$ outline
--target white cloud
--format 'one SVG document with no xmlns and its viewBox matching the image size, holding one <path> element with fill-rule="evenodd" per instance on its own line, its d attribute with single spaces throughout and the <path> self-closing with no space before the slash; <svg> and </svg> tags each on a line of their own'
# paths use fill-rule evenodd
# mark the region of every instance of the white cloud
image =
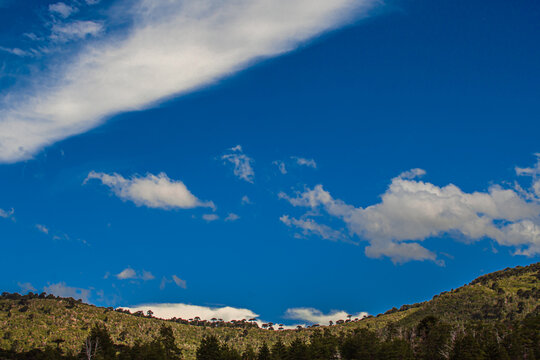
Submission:
<svg viewBox="0 0 540 360">
<path fill-rule="evenodd" d="M 401 173 L 398 177 L 400 178 L 407 179 L 412 179 L 424 176 L 426 174 L 425 170 L 419 168 L 415 168 Z"/>
<path fill-rule="evenodd" d="M 41 232 L 45 234 L 49 234 L 49 229 L 45 226 L 40 224 L 36 224 L 35 227 Z"/>
<path fill-rule="evenodd" d="M 137 277 L 136 271 L 129 267 L 125 269 L 115 276 L 120 280 L 131 279 L 136 279 Z"/>
<path fill-rule="evenodd" d="M 535 154 L 537 158 L 537 162 L 534 167 L 530 167 L 524 168 L 517 167 L 515 168 L 517 175 L 524 176 L 531 176 L 533 179 L 531 190 L 537 200 L 540 199 L 540 153 Z"/>
<path fill-rule="evenodd" d="M 30 51 L 23 50 L 19 48 L 8 48 L 0 46 L 0 51 L 7 52 L 7 53 L 21 57 L 31 56 L 35 54 L 34 53 Z"/>
<path fill-rule="evenodd" d="M 144 270 L 140 273 L 138 273 L 133 269 L 131 267 L 127 267 L 127 268 L 123 270 L 119 273 L 116 275 L 117 279 L 122 280 L 126 280 L 130 279 L 134 280 L 136 279 L 140 279 L 144 281 L 152 280 L 155 278 L 152 273 Z"/>
<path fill-rule="evenodd" d="M 51 30 L 50 38 L 56 41 L 62 42 L 66 42 L 72 40 L 84 39 L 88 36 L 97 36 L 103 32 L 103 24 L 98 22 L 92 21 L 75 21 L 70 23 L 62 24 L 54 24 Z"/>
<path fill-rule="evenodd" d="M 219 216 L 215 214 L 205 214 L 201 216 L 205 221 L 210 222 L 215 221 L 219 219 Z"/>
<path fill-rule="evenodd" d="M 121 307 L 124 309 L 128 309 L 132 312 L 141 311 L 146 312 L 151 309 L 155 317 L 166 319 L 174 318 L 172 317 L 187 319 L 199 317 L 203 320 L 211 320 L 212 318 L 223 319 L 224 321 L 248 319 L 259 317 L 258 315 L 249 309 L 237 308 L 227 306 L 225 307 L 209 307 L 185 304 L 181 303 L 165 303 L 161 304 L 145 304 L 132 307 Z"/>
<path fill-rule="evenodd" d="M 228 162 L 233 164 L 234 168 L 233 169 L 234 174 L 239 178 L 251 183 L 253 183 L 254 171 L 251 165 L 253 163 L 253 159 L 244 154 L 241 146 L 238 145 L 230 149 L 230 152 L 222 156 L 222 159 Z"/>
<path fill-rule="evenodd" d="M 87 289 L 72 287 L 67 286 L 65 282 L 62 282 L 46 286 L 43 289 L 46 293 L 61 297 L 71 297 L 75 299 L 81 299 L 85 302 L 88 302 L 91 294 L 91 290 Z"/>
<path fill-rule="evenodd" d="M 282 161 L 274 161 L 273 164 L 277 166 L 278 166 L 278 168 L 282 175 L 283 174 L 287 174 L 287 171 L 285 163 Z"/>
<path fill-rule="evenodd" d="M 17 284 L 20 288 L 22 293 L 35 292 L 36 290 L 37 289 L 33 287 L 31 283 L 27 282 L 23 283 L 18 282 Z"/>
<path fill-rule="evenodd" d="M 6 210 L 0 209 L 0 217 L 3 218 L 10 218 L 14 214 L 14 210 L 13 208 L 9 210 Z"/>
<path fill-rule="evenodd" d="M 98 41 L 84 44 L 77 56 L 67 59 L 63 65 L 51 72 L 35 76 L 35 83 L 19 92 L 9 93 L 0 108 L 0 162 L 15 162 L 30 158 L 44 147 L 72 135 L 82 133 L 99 125 L 108 118 L 120 112 L 144 109 L 168 98 L 192 91 L 245 68 L 257 60 L 285 53 L 328 30 L 334 29 L 362 16 L 378 2 L 374 0 L 268 0 L 202 1 L 138 0 L 129 4 L 130 8 L 122 12 L 122 16 L 130 16 L 131 28 L 124 34 L 108 33 Z"/>
<path fill-rule="evenodd" d="M 244 195 L 241 200 L 242 205 L 254 204 L 252 202 L 247 195 Z"/>
<path fill-rule="evenodd" d="M 59 3 L 51 4 L 49 6 L 49 11 L 54 14 L 56 14 L 65 19 L 78 10 L 75 8 L 62 2 L 57 2 Z"/>
<path fill-rule="evenodd" d="M 324 314 L 319 310 L 312 308 L 291 308 L 286 311 L 285 316 L 290 319 L 297 320 L 301 320 L 309 322 L 309 323 L 325 325 L 329 324 L 329 321 L 335 322 L 339 320 L 348 320 L 348 315 L 352 315 L 352 319 L 356 318 L 361 319 L 369 315 L 367 312 L 362 312 L 355 314 L 350 314 L 344 311 L 332 311 L 328 314 Z"/>
<path fill-rule="evenodd" d="M 177 286 L 182 288 L 185 289 L 187 288 L 186 281 L 182 279 L 175 275 L 173 275 L 172 278 L 174 282 Z"/>
<path fill-rule="evenodd" d="M 314 159 L 308 159 L 300 157 L 297 157 L 293 156 L 292 159 L 296 160 L 296 162 L 298 165 L 305 166 L 313 168 L 316 168 L 317 166 L 317 165 Z"/>
<path fill-rule="evenodd" d="M 239 219 L 241 217 L 239 216 L 238 215 L 233 213 L 229 213 L 227 217 L 226 216 L 225 221 L 235 221 Z"/>
<path fill-rule="evenodd" d="M 417 243 L 427 238 L 438 237 L 447 234 L 468 241 L 491 238 L 501 245 L 514 247 L 516 254 L 532 256 L 540 253 L 540 203 L 536 201 L 529 201 L 513 190 L 491 185 L 487 192 L 466 193 L 453 184 L 440 187 L 430 183 L 407 179 L 407 177 L 422 175 L 423 171 L 414 170 L 393 179 L 388 189 L 381 197 L 381 202 L 364 208 L 352 206 L 339 199 L 334 199 L 320 184 L 292 198 L 281 192 L 280 197 L 286 199 L 293 205 L 325 210 L 329 215 L 343 220 L 351 233 L 370 243 L 365 250 L 367 256 L 377 258 L 383 256 L 390 257 L 394 262 L 401 263 L 412 260 L 437 260 L 436 254 Z"/>
<path fill-rule="evenodd" d="M 216 208 L 212 202 L 203 202 L 193 195 L 182 182 L 169 179 L 165 173 L 161 173 L 157 175 L 148 174 L 144 177 L 134 176 L 129 180 L 120 175 L 115 173 L 111 174 L 99 173 L 92 171 L 89 174 L 84 183 L 92 179 L 98 179 L 105 185 L 109 186 L 117 196 L 123 200 L 128 200 L 133 202 L 138 206 L 144 206 L 152 208 L 171 209 L 186 209 L 198 207 L 205 207 Z"/>
<path fill-rule="evenodd" d="M 280 217 L 280 221 L 289 227 L 296 227 L 302 229 L 302 233 L 305 235 L 313 234 L 319 236 L 324 239 L 329 240 L 335 241 L 340 240 L 345 240 L 346 238 L 342 233 L 329 227 L 329 226 L 317 223 L 312 219 L 298 219 L 292 218 L 288 215 L 284 215 Z"/>
<path fill-rule="evenodd" d="M 145 271 L 143 270 L 142 274 L 140 278 L 145 281 L 152 280 L 155 278 L 151 272 Z"/>
</svg>

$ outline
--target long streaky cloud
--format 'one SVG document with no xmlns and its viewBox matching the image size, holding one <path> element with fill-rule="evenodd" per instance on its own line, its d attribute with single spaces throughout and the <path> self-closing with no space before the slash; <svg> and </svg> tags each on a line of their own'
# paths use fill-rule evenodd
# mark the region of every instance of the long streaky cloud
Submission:
<svg viewBox="0 0 540 360">
<path fill-rule="evenodd" d="M 365 15 L 376 0 L 260 0 L 202 1 L 138 0 L 128 12 L 134 24 L 127 34 L 121 38 L 109 35 L 86 45 L 74 59 L 61 66 L 59 71 L 41 76 L 33 86 L 19 93 L 8 94 L 0 106 L 0 162 L 11 163 L 31 158 L 44 147 L 73 135 L 82 133 L 99 125 L 109 117 L 120 112 L 144 109 L 160 101 L 201 87 L 242 69 L 259 59 L 278 55 L 295 49 L 302 43 L 324 32 Z"/>
</svg>

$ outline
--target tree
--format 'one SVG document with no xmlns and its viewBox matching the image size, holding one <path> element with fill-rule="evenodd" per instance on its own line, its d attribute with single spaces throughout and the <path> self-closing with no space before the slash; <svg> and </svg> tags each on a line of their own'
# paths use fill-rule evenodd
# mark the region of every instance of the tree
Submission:
<svg viewBox="0 0 540 360">
<path fill-rule="evenodd" d="M 220 344 L 218 340 L 215 336 L 211 335 L 203 338 L 197 350 L 196 355 L 196 360 L 213 360 L 220 359 L 221 352 L 221 348 Z"/>
<path fill-rule="evenodd" d="M 171 327 L 166 325 L 162 325 L 160 329 L 160 334 L 159 341 L 165 355 L 165 359 L 169 360 L 180 359 L 182 354 L 182 352 L 176 345 L 174 336 L 173 331 Z"/>
<path fill-rule="evenodd" d="M 90 335 L 86 338 L 85 342 L 81 351 L 82 355 L 88 360 L 105 360 L 114 359 L 116 355 L 114 344 L 105 326 L 97 324 L 91 329 Z"/>
<path fill-rule="evenodd" d="M 263 343 L 263 344 L 259 350 L 257 358 L 257 360 L 271 360 L 270 351 L 266 343 Z"/>
<path fill-rule="evenodd" d="M 271 353 L 271 359 L 274 360 L 282 360 L 286 359 L 287 349 L 281 340 L 281 338 L 278 338 L 277 342 L 272 346 Z"/>
</svg>

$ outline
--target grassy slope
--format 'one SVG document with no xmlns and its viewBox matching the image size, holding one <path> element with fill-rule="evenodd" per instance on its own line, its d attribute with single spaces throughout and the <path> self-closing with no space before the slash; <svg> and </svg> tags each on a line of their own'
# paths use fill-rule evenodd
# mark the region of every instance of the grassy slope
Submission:
<svg viewBox="0 0 540 360">
<path fill-rule="evenodd" d="M 97 322 L 106 324 L 115 342 L 132 345 L 136 339 L 148 342 L 156 336 L 161 325 L 165 323 L 172 327 L 179 346 L 184 350 L 186 359 L 192 359 L 199 342 L 203 335 L 211 333 L 241 349 L 249 344 L 257 348 L 262 342 L 273 343 L 279 336 L 286 344 L 297 337 L 308 338 L 314 329 L 275 331 L 256 329 L 249 329 L 246 336 L 243 329 L 227 328 L 212 328 L 187 325 L 150 318 L 137 317 L 81 303 L 73 303 L 64 299 L 33 299 L 24 301 L 0 299 L 0 348 L 21 351 L 53 345 L 54 340 L 60 338 L 66 341 L 60 346 L 68 352 L 78 351 L 92 324 Z M 402 327 L 412 327 L 427 315 L 434 315 L 451 323 L 477 319 L 489 321 L 499 321 L 522 318 L 527 314 L 540 309 L 540 262 L 529 266 L 509 269 L 486 275 L 461 288 L 443 293 L 426 302 L 402 307 L 403 311 L 396 311 L 355 322 L 324 328 L 336 333 L 353 331 L 360 326 L 380 331 L 390 323 Z"/>
</svg>

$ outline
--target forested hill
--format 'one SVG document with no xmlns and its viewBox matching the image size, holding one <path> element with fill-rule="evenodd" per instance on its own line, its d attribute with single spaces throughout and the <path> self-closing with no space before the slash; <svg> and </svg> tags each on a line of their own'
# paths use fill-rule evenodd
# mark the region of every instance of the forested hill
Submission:
<svg viewBox="0 0 540 360">
<path fill-rule="evenodd" d="M 456 358 L 456 352 L 476 348 L 485 355 L 489 349 L 483 349 L 478 343 L 488 346 L 488 338 L 494 341 L 490 348 L 504 359 L 523 358 L 540 359 L 540 262 L 526 267 L 510 268 L 482 276 L 465 286 L 436 295 L 431 301 L 394 308 L 382 314 L 355 321 L 346 320 L 332 327 L 326 324 L 294 330 L 263 330 L 248 321 L 225 322 L 190 321 L 179 319 L 168 321 L 157 319 L 142 313 L 132 314 L 111 308 L 95 307 L 70 298 L 60 298 L 44 294 L 23 295 L 3 293 L 0 302 L 0 359 L 22 358 L 26 352 L 28 359 L 77 357 L 84 353 L 83 345 L 93 331 L 104 331 L 111 342 L 111 354 L 117 353 L 117 357 L 134 349 L 164 349 L 168 346 L 180 350 L 175 354 L 164 350 L 162 357 L 156 355 L 156 359 L 179 358 L 194 359 L 199 347 L 199 359 L 213 359 L 200 354 L 204 347 L 219 344 L 218 349 L 229 351 L 228 355 L 212 355 L 221 358 L 235 359 L 244 351 L 244 359 L 250 359 L 267 344 L 270 349 L 275 345 L 284 349 L 300 345 L 305 353 L 312 352 L 307 359 L 325 359 L 337 354 L 344 359 L 364 358 L 355 353 L 355 348 L 366 347 L 366 341 L 379 350 L 394 346 L 401 357 L 383 357 L 388 359 L 423 358 Z M 322 341 L 321 333 L 330 352 L 318 358 L 310 348 Z M 428 329 L 439 329 L 437 340 L 430 340 Z M 433 347 L 433 353 L 426 353 L 428 344 Z M 206 336 L 208 341 L 201 346 L 201 340 Z M 275 359 L 287 358 L 274 355 Z M 480 334 L 486 338 L 480 342 Z M 290 359 L 301 358 L 290 355 Z M 489 357 L 473 357 L 479 359 Z"/>
</svg>

